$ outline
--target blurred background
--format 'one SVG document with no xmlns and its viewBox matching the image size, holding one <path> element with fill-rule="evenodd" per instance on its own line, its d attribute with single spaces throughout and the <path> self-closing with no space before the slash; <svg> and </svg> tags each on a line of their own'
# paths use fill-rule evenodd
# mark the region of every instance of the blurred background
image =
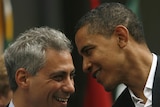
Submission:
<svg viewBox="0 0 160 107">
<path fill-rule="evenodd" d="M 74 46 L 75 46 L 74 39 L 74 27 L 77 21 L 88 11 L 93 8 L 94 8 L 104 2 L 119 2 L 126 5 L 134 11 L 143 22 L 146 39 L 149 47 L 151 51 L 155 53 L 160 54 L 160 34 L 159 30 L 160 18 L 160 12 L 158 12 L 160 9 L 160 1 L 158 0 L 150 1 L 152 0 L 0 0 L 0 53 L 2 54 L 9 43 L 13 41 L 19 34 L 32 27 L 48 26 L 59 30 L 66 34 L 66 35 L 72 42 Z M 114 91 L 109 93 L 104 91 L 103 87 L 97 84 L 95 80 L 89 77 L 91 75 L 87 75 L 82 72 L 81 65 L 82 61 L 80 56 L 79 56 L 75 47 L 73 53 L 73 57 L 76 69 L 75 85 L 76 89 L 76 93 L 72 95 L 68 105 L 68 107 L 111 107 L 112 103 L 113 103 L 117 96 L 118 87 Z"/>
</svg>

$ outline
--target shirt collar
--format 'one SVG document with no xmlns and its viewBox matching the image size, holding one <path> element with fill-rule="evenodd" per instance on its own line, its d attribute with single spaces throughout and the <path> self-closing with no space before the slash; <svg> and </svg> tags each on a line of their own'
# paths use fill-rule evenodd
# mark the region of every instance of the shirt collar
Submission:
<svg viewBox="0 0 160 107">
<path fill-rule="evenodd" d="M 151 89 L 152 89 L 153 85 L 154 77 L 157 64 L 157 56 L 153 53 L 152 52 L 153 58 L 153 59 L 150 71 L 147 81 L 145 87 Z"/>
<path fill-rule="evenodd" d="M 152 92 L 154 77 L 155 73 L 157 64 L 157 56 L 156 55 L 152 53 L 153 57 L 153 59 L 151 67 L 147 81 L 143 92 L 146 98 L 150 100 L 151 102 L 152 100 Z"/>
<path fill-rule="evenodd" d="M 153 56 L 152 63 L 148 78 L 143 92 L 144 92 L 145 97 L 149 100 L 147 100 L 147 106 L 149 102 L 149 105 L 152 101 L 152 90 L 154 78 L 156 68 L 157 64 L 157 57 L 153 52 L 152 54 Z M 129 88 L 129 92 L 134 103 L 137 104 L 139 103 L 139 105 L 142 101 L 143 103 L 143 100 L 139 98 L 136 97 L 130 89 Z"/>
<path fill-rule="evenodd" d="M 11 99 L 9 106 L 7 107 L 14 107 L 13 101 Z"/>
</svg>

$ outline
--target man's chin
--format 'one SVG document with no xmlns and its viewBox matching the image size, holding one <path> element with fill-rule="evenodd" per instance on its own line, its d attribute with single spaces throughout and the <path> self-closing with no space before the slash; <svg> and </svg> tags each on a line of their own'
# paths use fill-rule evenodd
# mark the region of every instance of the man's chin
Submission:
<svg viewBox="0 0 160 107">
<path fill-rule="evenodd" d="M 105 86 L 105 88 L 104 86 L 105 91 L 110 92 L 114 90 L 116 88 L 110 87 Z"/>
</svg>

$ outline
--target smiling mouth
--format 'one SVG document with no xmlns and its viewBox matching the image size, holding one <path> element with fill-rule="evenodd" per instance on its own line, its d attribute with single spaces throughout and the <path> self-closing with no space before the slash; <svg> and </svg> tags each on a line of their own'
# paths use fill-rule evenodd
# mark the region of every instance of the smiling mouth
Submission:
<svg viewBox="0 0 160 107">
<path fill-rule="evenodd" d="M 97 79 L 98 75 L 99 77 L 100 71 L 101 70 L 98 70 L 94 72 L 92 76 L 93 76 L 93 78 Z"/>
<path fill-rule="evenodd" d="M 62 98 L 54 96 L 54 97 L 58 102 L 67 103 L 69 98 Z"/>
</svg>

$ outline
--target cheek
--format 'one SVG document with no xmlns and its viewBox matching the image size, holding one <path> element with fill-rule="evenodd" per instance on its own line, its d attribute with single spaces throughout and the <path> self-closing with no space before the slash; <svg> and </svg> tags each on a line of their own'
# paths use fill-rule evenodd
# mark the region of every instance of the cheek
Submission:
<svg viewBox="0 0 160 107">
<path fill-rule="evenodd" d="M 37 83 L 39 84 L 39 88 L 42 89 L 43 89 L 43 91 L 49 92 L 53 93 L 56 92 L 56 91 L 61 89 L 61 83 L 56 81 L 51 80 L 47 80 L 42 83 Z"/>
<path fill-rule="evenodd" d="M 49 90 L 51 88 L 49 84 L 51 82 L 48 80 L 46 80 L 42 78 L 35 78 L 31 80 L 30 81 L 30 86 L 29 84 L 30 91 L 31 93 L 35 93 L 35 91 L 38 93 L 42 93 L 40 94 L 45 93 L 45 91 Z"/>
<path fill-rule="evenodd" d="M 108 63 L 107 61 L 104 61 L 103 65 L 102 63 L 102 70 L 101 77 L 105 83 L 106 85 L 106 83 L 109 84 L 113 82 L 114 82 L 114 81 L 117 77 L 117 75 L 119 75 L 118 71 L 117 71 L 115 66 L 111 63 Z"/>
<path fill-rule="evenodd" d="M 51 82 L 49 83 L 45 86 L 49 88 L 46 88 L 50 91 L 55 92 L 56 92 L 56 91 L 61 89 L 61 84 L 57 82 Z"/>
<path fill-rule="evenodd" d="M 30 97 L 31 96 L 35 99 L 40 99 L 52 98 L 53 95 L 57 93 L 60 89 L 60 85 L 54 82 L 48 81 L 44 81 L 46 82 L 34 82 L 30 88 L 30 95 L 31 93 Z M 42 97 L 43 95 L 43 98 Z"/>
<path fill-rule="evenodd" d="M 107 61 L 108 61 L 111 56 L 107 54 L 107 52 L 103 50 L 98 50 L 96 51 L 95 51 L 92 58 L 96 60 L 101 62 L 102 63 L 106 62 Z"/>
</svg>

